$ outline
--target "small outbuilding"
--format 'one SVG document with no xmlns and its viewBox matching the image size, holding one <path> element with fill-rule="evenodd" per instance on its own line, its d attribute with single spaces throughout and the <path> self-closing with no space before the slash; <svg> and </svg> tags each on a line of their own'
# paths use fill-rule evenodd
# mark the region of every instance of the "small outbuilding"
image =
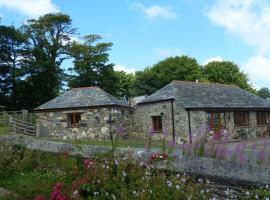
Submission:
<svg viewBox="0 0 270 200">
<path fill-rule="evenodd" d="M 110 138 L 110 131 L 113 131 L 118 128 L 126 132 L 131 126 L 131 109 L 128 105 L 100 88 L 96 86 L 94 87 L 88 87 L 74 88 L 38 107 L 34 111 L 37 116 L 37 123 L 40 129 L 45 130 L 51 135 L 61 137 L 65 139 L 74 138 L 78 139 L 83 138 Z"/>
<path fill-rule="evenodd" d="M 150 130 L 158 135 L 164 132 L 169 132 L 172 138 L 179 141 L 191 141 L 199 134 L 207 132 L 209 136 L 218 139 L 236 139 L 253 138 L 261 136 L 265 136 L 270 134 L 270 101 L 262 98 L 251 93 L 236 86 L 221 84 L 174 81 L 154 93 L 138 103 L 133 115 L 133 129 L 135 135 L 145 135 Z"/>
</svg>

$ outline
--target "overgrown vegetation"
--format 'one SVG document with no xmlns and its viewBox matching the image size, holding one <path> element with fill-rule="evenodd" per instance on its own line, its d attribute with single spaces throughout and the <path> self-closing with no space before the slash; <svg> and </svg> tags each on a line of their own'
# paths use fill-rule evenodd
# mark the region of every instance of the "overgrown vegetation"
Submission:
<svg viewBox="0 0 270 200">
<path fill-rule="evenodd" d="M 34 199 L 39 200 L 48 199 L 52 200 L 61 199 L 61 200 L 68 199 L 214 199 L 218 198 L 241 199 L 248 199 L 265 198 L 270 196 L 270 192 L 268 186 L 260 189 L 239 187 L 238 189 L 226 188 L 221 191 L 214 187 L 215 183 L 203 177 L 196 177 L 185 174 L 179 174 L 162 170 L 157 170 L 155 162 L 167 162 L 166 156 L 156 159 L 152 156 L 145 160 L 139 160 L 135 162 L 130 155 L 118 156 L 111 154 L 101 155 L 88 159 L 72 157 L 67 153 L 57 154 L 52 154 L 35 151 L 31 151 L 19 146 L 11 146 L 0 144 L 0 186 L 16 193 L 19 199 Z"/>
</svg>

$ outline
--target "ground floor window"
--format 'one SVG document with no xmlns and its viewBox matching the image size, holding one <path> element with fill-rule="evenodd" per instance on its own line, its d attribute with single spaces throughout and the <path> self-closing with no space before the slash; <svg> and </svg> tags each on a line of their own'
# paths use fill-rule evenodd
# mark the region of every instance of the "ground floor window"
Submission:
<svg viewBox="0 0 270 200">
<path fill-rule="evenodd" d="M 234 114 L 234 123 L 236 127 L 241 126 L 248 126 L 249 124 L 249 114 L 251 114 L 247 111 L 235 111 Z"/>
<path fill-rule="evenodd" d="M 225 128 L 226 127 L 225 118 L 225 113 L 223 112 L 209 112 L 208 111 L 207 116 L 208 125 L 211 130 L 215 130 L 218 131 L 222 128 Z"/>
<path fill-rule="evenodd" d="M 157 132 L 161 132 L 162 130 L 162 117 L 160 116 L 152 116 L 152 126 L 153 130 Z"/>
<path fill-rule="evenodd" d="M 72 113 L 68 114 L 68 126 L 71 127 L 78 127 L 79 125 L 79 123 L 81 119 L 81 114 L 79 113 Z"/>
<path fill-rule="evenodd" d="M 257 125 L 266 125 L 270 124 L 270 112 L 262 111 L 257 111 Z"/>
</svg>

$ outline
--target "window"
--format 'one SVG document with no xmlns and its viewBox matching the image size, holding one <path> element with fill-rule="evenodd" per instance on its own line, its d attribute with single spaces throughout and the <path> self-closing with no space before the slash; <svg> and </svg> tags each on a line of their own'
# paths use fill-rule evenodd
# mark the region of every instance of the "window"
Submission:
<svg viewBox="0 0 270 200">
<path fill-rule="evenodd" d="M 234 112 L 234 122 L 235 126 L 248 126 L 249 124 L 249 112 L 243 111 L 238 111 Z"/>
<path fill-rule="evenodd" d="M 226 127 L 225 120 L 225 113 L 223 112 L 208 112 L 207 115 L 207 119 L 209 127 L 212 130 L 221 130 L 219 129 L 224 128 Z"/>
<path fill-rule="evenodd" d="M 162 130 L 162 120 L 161 116 L 152 116 L 152 124 L 153 130 L 157 132 L 161 132 Z"/>
<path fill-rule="evenodd" d="M 78 127 L 79 125 L 79 123 L 81 119 L 81 114 L 77 113 L 70 113 L 72 114 L 68 114 L 68 126 L 71 127 Z"/>
<path fill-rule="evenodd" d="M 265 125 L 270 124 L 270 112 L 260 111 L 258 111 L 257 114 L 257 125 Z"/>
</svg>

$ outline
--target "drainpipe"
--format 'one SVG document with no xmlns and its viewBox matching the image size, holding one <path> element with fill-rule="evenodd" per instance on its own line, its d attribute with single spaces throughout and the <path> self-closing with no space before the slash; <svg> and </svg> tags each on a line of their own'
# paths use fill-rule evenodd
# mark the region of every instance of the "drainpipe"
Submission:
<svg viewBox="0 0 270 200">
<path fill-rule="evenodd" d="M 175 129 L 174 114 L 174 104 L 173 106 L 174 99 L 171 99 L 171 107 L 172 121 L 173 136 L 173 142 L 175 142 Z"/>
<path fill-rule="evenodd" d="M 192 143 L 192 136 L 191 129 L 190 116 L 190 109 L 187 109 L 188 113 L 188 121 L 189 131 L 189 135 L 190 143 Z"/>
</svg>

